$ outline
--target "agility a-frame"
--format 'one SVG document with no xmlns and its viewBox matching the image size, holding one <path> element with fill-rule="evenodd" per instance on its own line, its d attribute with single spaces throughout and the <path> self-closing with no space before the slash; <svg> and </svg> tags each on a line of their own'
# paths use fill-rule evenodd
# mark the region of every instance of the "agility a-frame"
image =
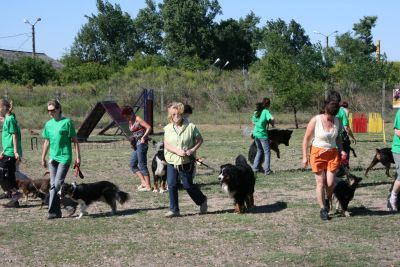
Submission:
<svg viewBox="0 0 400 267">
<path fill-rule="evenodd" d="M 77 131 L 77 137 L 80 142 L 86 142 L 89 136 L 95 128 L 105 113 L 109 115 L 112 121 L 104 129 L 99 132 L 99 135 L 105 134 L 106 131 L 112 127 L 116 126 L 118 128 L 114 135 L 116 135 L 118 132 L 128 138 L 131 134 L 129 127 L 128 122 L 125 118 L 121 116 L 121 109 L 115 101 L 99 101 L 93 108 Z M 142 93 L 136 102 L 132 107 L 133 107 L 135 114 L 142 106 L 144 110 L 144 120 L 152 126 L 153 126 L 153 90 L 144 89 Z"/>
</svg>

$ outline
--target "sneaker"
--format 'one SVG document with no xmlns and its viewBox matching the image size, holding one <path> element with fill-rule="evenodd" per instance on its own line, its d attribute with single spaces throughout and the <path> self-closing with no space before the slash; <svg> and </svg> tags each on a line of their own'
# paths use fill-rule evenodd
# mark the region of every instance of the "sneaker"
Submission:
<svg viewBox="0 0 400 267">
<path fill-rule="evenodd" d="M 178 217 L 181 215 L 179 214 L 181 213 L 177 212 L 170 211 L 168 212 L 163 216 L 167 218 Z"/>
<path fill-rule="evenodd" d="M 12 200 L 2 206 L 5 208 L 19 208 L 20 206 L 18 201 L 14 201 Z"/>
<path fill-rule="evenodd" d="M 49 213 L 47 219 L 51 220 L 52 219 L 61 218 L 62 217 L 61 214 L 51 213 Z"/>
<path fill-rule="evenodd" d="M 329 217 L 328 212 L 325 208 L 321 208 L 320 213 L 320 218 L 323 220 L 329 220 Z"/>
<path fill-rule="evenodd" d="M 266 175 L 273 175 L 274 173 L 271 169 L 270 171 L 263 173 Z"/>
<path fill-rule="evenodd" d="M 198 213 L 202 214 L 206 214 L 208 210 L 207 197 L 204 202 L 200 205 L 200 212 Z"/>
<path fill-rule="evenodd" d="M 138 191 L 140 189 L 146 188 L 144 187 L 146 186 L 141 185 L 137 186 Z"/>
<path fill-rule="evenodd" d="M 390 195 L 387 201 L 387 206 L 388 210 L 393 212 L 397 212 L 398 210 L 397 206 L 396 201 L 392 201 L 392 198 L 391 200 Z"/>
<path fill-rule="evenodd" d="M 330 208 L 330 199 L 325 199 L 325 208 L 329 214 Z"/>
</svg>

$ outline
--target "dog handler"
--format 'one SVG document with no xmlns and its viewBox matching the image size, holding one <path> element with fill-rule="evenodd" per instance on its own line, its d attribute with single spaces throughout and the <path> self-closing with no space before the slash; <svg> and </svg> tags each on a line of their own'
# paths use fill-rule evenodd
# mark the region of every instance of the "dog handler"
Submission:
<svg viewBox="0 0 400 267">
<path fill-rule="evenodd" d="M 255 143 L 257 148 L 257 152 L 253 164 L 253 171 L 258 173 L 259 169 L 258 168 L 263 151 L 264 153 L 264 161 L 263 166 L 265 175 L 269 175 L 273 173 L 270 167 L 270 161 L 271 155 L 268 135 L 267 130 L 268 124 L 274 125 L 274 119 L 269 110 L 268 109 L 270 105 L 270 98 L 264 98 L 261 107 L 258 103 L 257 109 L 253 114 L 252 121 L 254 125 L 253 134 Z"/>
<path fill-rule="evenodd" d="M 191 198 L 200 208 L 200 214 L 203 214 L 207 212 L 207 198 L 193 182 L 193 177 L 195 161 L 195 151 L 201 146 L 203 139 L 199 131 L 195 125 L 183 119 L 182 115 L 184 111 L 184 104 L 175 102 L 168 109 L 168 119 L 170 123 L 164 127 L 164 153 L 167 164 L 167 178 L 170 206 L 170 211 L 164 215 L 167 217 L 176 217 L 180 215 L 178 196 L 177 178 L 180 177 L 182 182 L 183 187 L 187 192 Z"/>
<path fill-rule="evenodd" d="M 137 175 L 141 179 L 141 184 L 137 187 L 138 191 L 146 192 L 150 192 L 152 190 L 151 188 L 149 172 L 147 165 L 148 137 L 152 129 L 150 125 L 145 121 L 134 113 L 132 107 L 128 106 L 123 106 L 121 109 L 121 115 L 127 120 L 129 124 L 129 128 L 132 133 L 130 139 L 133 149 L 130 160 L 130 167 L 133 173 Z"/>
<path fill-rule="evenodd" d="M 397 177 L 393 185 L 392 191 L 390 195 L 390 197 L 387 204 L 389 210 L 395 212 L 399 211 L 398 210 L 397 202 L 398 194 L 400 190 L 400 109 L 398 109 L 398 110 L 395 117 L 394 124 L 394 135 L 392 145 L 392 151 L 396 169 L 397 175 Z"/>
<path fill-rule="evenodd" d="M 74 125 L 71 119 L 62 116 L 61 104 L 56 100 L 52 100 L 48 102 L 47 107 L 48 113 L 53 118 L 45 124 L 42 135 L 45 139 L 42 152 L 41 165 L 46 168 L 47 167 L 46 158 L 47 153 L 50 147 L 49 161 L 50 183 L 48 219 L 62 218 L 60 204 L 60 200 L 57 194 L 66 176 L 72 160 L 72 149 L 71 140 L 74 144 L 76 159 L 76 163 L 79 167 L 81 161 L 79 144 L 76 135 Z"/>
<path fill-rule="evenodd" d="M 0 178 L 1 182 L 0 182 L 2 189 L 6 192 L 11 192 L 11 201 L 4 205 L 2 205 L 6 208 L 16 208 L 20 206 L 18 200 L 22 195 L 17 191 L 18 187 L 16 183 L 16 177 L 15 175 L 17 163 L 22 158 L 21 133 L 20 128 L 16 119 L 14 113 L 12 113 L 12 103 L 4 99 L 0 99 L 0 113 L 1 117 L 5 117 L 3 124 L 2 131 L 2 144 L 3 150 L 0 156 Z"/>
<path fill-rule="evenodd" d="M 339 103 L 335 101 L 325 102 L 324 114 L 321 114 L 313 117 L 308 124 L 304 137 L 302 146 L 303 156 L 303 165 L 305 169 L 309 162 L 314 173 L 316 181 L 316 195 L 318 203 L 320 207 L 320 218 L 323 220 L 329 220 L 329 199 L 331 199 L 335 183 L 335 173 L 340 163 L 339 153 L 337 147 L 343 156 L 347 156 L 345 151 L 343 151 L 340 135 L 341 125 L 339 119 L 335 117 L 339 110 Z M 308 146 L 313 136 L 314 136 L 310 150 L 310 158 L 308 161 Z"/>
</svg>

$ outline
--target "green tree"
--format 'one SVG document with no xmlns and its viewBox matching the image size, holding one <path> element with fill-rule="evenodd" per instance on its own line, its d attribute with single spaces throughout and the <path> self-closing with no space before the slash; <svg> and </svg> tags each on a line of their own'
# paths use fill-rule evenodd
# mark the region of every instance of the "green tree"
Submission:
<svg viewBox="0 0 400 267">
<path fill-rule="evenodd" d="M 3 58 L 0 58 L 0 81 L 11 81 L 13 77 L 12 77 L 13 75 L 9 64 L 5 62 Z"/>
<path fill-rule="evenodd" d="M 377 17 L 365 17 L 358 23 L 353 25 L 354 34 L 347 32 L 337 37 L 336 42 L 337 48 L 334 57 L 335 64 L 330 70 L 330 72 L 339 86 L 347 91 L 347 94 L 352 95 L 360 90 L 364 90 L 375 91 L 382 87 L 382 81 L 387 81 L 393 64 L 387 62 L 385 55 L 379 58 L 377 58 L 375 54 L 376 48 L 373 43 L 372 28 L 376 26 Z"/>
<path fill-rule="evenodd" d="M 214 19 L 216 15 L 221 13 L 221 9 L 217 0 L 165 0 L 161 6 L 161 13 L 163 18 L 165 35 L 164 42 L 165 51 L 168 57 L 174 60 L 178 60 L 185 57 L 197 57 L 201 59 L 211 59 L 213 44 L 213 39 Z"/>
<path fill-rule="evenodd" d="M 220 58 L 221 62 L 225 62 L 229 61 L 229 65 L 226 67 L 231 69 L 238 68 L 246 68 L 257 59 L 256 54 L 260 37 L 260 30 L 256 27 L 260 20 L 253 12 L 252 12 L 243 19 L 242 18 L 238 21 L 231 19 L 221 21 L 215 28 L 215 53 L 214 58 Z"/>
<path fill-rule="evenodd" d="M 273 100 L 278 106 L 285 107 L 293 112 L 294 117 L 295 127 L 298 128 L 297 112 L 302 109 L 310 107 L 310 102 L 319 96 L 323 90 L 322 79 L 326 72 L 323 61 L 321 47 L 311 45 L 309 39 L 301 25 L 293 20 L 287 25 L 283 20 L 279 19 L 276 21 L 268 21 L 263 30 L 264 37 L 262 45 L 265 54 L 262 59 L 261 66 L 261 72 L 265 80 L 265 83 L 272 87 L 273 95 Z"/>
<path fill-rule="evenodd" d="M 14 82 L 17 83 L 26 85 L 27 84 L 33 85 L 42 84 L 47 84 L 49 81 L 57 79 L 56 71 L 51 65 L 51 64 L 40 59 L 29 57 L 22 57 L 11 64 L 11 71 L 14 73 L 13 78 Z"/>
<path fill-rule="evenodd" d="M 137 49 L 138 45 L 138 37 L 134 27 L 134 23 L 129 14 L 122 11 L 118 3 L 114 6 L 107 1 L 97 0 L 98 15 L 85 16 L 89 21 L 83 26 L 78 34 L 75 38 L 74 42 L 70 50 L 70 55 L 79 57 L 84 62 L 92 61 L 102 63 L 110 63 L 114 65 L 125 65 L 127 61 L 131 58 Z"/>
<path fill-rule="evenodd" d="M 143 9 L 139 10 L 137 17 L 134 20 L 134 24 L 138 35 L 139 45 L 140 49 L 147 54 L 156 54 L 160 53 L 163 47 L 163 36 L 162 38 L 163 30 L 163 20 L 160 11 L 153 0 L 146 0 L 147 7 Z"/>
</svg>

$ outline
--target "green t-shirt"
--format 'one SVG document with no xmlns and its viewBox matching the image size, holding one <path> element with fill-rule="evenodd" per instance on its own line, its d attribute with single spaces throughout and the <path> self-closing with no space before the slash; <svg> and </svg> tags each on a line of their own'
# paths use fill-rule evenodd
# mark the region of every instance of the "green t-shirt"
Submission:
<svg viewBox="0 0 400 267">
<path fill-rule="evenodd" d="M 346 113 L 343 107 L 340 107 L 340 108 L 336 116 L 340 121 L 342 126 L 349 126 L 349 121 Z"/>
<path fill-rule="evenodd" d="M 182 131 L 178 132 L 173 123 L 170 123 L 164 127 L 164 138 L 167 143 L 172 146 L 182 149 L 184 148 L 189 149 L 193 147 L 196 143 L 196 137 L 201 136 L 200 132 L 194 124 L 184 120 L 182 126 L 181 130 Z M 164 154 L 166 160 L 169 164 L 178 165 L 189 163 L 192 161 L 188 156 L 182 157 L 175 154 L 165 149 Z"/>
<path fill-rule="evenodd" d="M 22 157 L 23 152 L 22 154 L 21 133 L 20 128 L 14 114 L 11 113 L 10 115 L 7 115 L 4 121 L 2 129 L 2 145 L 4 153 L 4 155 L 11 157 L 15 157 L 14 153 L 13 134 L 15 133 L 17 137 L 17 151 L 20 157 Z"/>
<path fill-rule="evenodd" d="M 399 153 L 400 155 L 400 138 L 399 136 L 395 134 L 393 138 L 392 145 L 392 152 L 395 153 Z M 394 122 L 394 129 L 396 129 L 400 130 L 400 109 L 399 109 L 396 114 Z"/>
<path fill-rule="evenodd" d="M 270 120 L 273 118 L 269 110 L 265 109 L 261 112 L 261 113 L 259 118 L 256 117 L 256 112 L 253 113 L 252 121 L 254 124 L 253 136 L 256 138 L 268 138 L 267 129 L 268 128 L 266 128 Z"/>
<path fill-rule="evenodd" d="M 68 118 L 63 117 L 57 121 L 54 119 L 49 120 L 45 125 L 42 134 L 44 138 L 49 140 L 50 144 L 50 159 L 51 159 L 63 164 L 70 165 L 72 160 L 72 151 L 71 138 L 76 136 L 76 134 L 73 122 Z"/>
</svg>

